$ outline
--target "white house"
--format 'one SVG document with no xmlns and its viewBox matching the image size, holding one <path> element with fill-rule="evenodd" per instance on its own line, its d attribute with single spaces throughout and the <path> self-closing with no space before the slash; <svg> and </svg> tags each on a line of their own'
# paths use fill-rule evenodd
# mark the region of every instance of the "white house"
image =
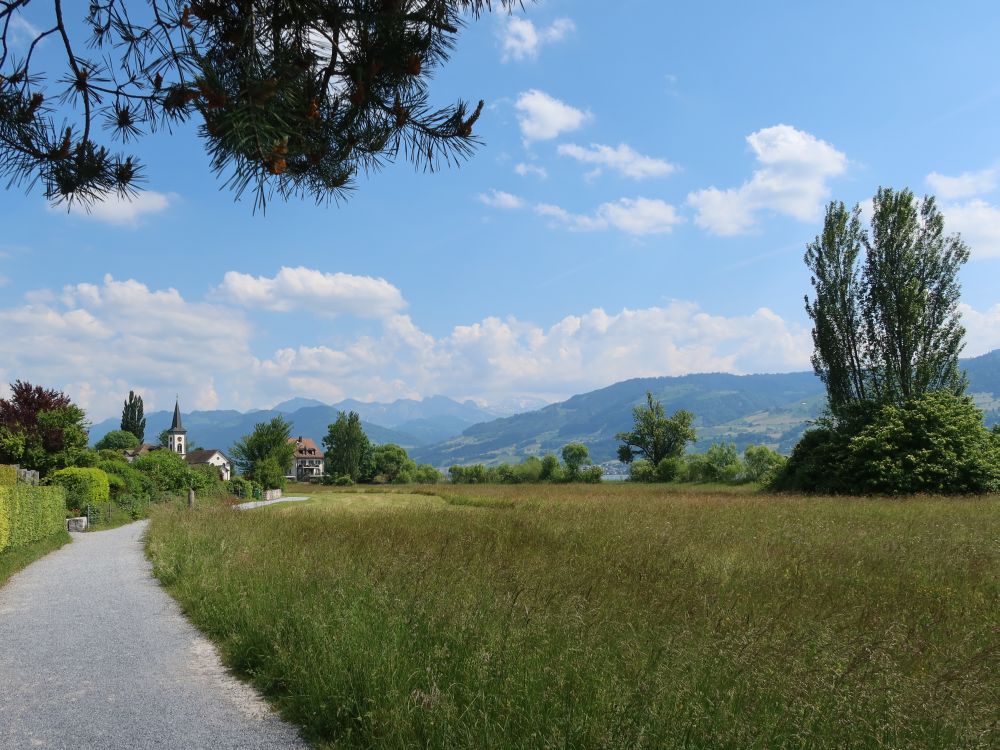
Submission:
<svg viewBox="0 0 1000 750">
<path fill-rule="evenodd" d="M 228 481 L 232 476 L 232 460 L 227 457 L 222 451 L 215 449 L 199 449 L 185 455 L 185 460 L 189 466 L 193 466 L 205 464 L 212 465 L 218 469 L 220 477 L 223 481 Z"/>
</svg>

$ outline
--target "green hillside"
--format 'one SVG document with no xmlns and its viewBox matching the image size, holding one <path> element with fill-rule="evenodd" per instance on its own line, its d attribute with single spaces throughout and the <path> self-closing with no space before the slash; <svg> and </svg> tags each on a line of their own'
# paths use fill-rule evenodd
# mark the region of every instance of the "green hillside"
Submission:
<svg viewBox="0 0 1000 750">
<path fill-rule="evenodd" d="M 595 462 L 614 460 L 618 443 L 614 435 L 631 427 L 631 408 L 644 401 L 647 389 L 662 401 L 668 413 L 684 408 L 694 413 L 698 439 L 695 450 L 703 450 L 715 440 L 733 441 L 741 452 L 748 444 L 765 444 L 787 454 L 811 421 L 821 414 L 825 401 L 824 387 L 812 373 L 769 374 L 741 376 L 717 373 L 669 377 L 632 379 L 568 399 L 539 410 L 472 426 L 459 436 L 432 446 L 419 447 L 413 452 L 417 460 L 441 466 L 479 462 L 492 463 L 523 460 L 527 456 L 557 451 L 568 442 L 586 443 Z M 986 355 L 962 361 L 970 380 L 968 391 L 986 413 L 988 425 L 1000 422 L 1000 349 Z"/>
</svg>

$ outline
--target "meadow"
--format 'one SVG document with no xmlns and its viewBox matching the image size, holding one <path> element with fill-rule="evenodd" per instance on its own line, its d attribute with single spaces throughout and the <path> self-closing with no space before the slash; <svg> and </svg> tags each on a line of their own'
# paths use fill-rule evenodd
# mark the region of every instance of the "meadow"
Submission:
<svg viewBox="0 0 1000 750">
<path fill-rule="evenodd" d="M 995 499 L 849 499 L 770 496 L 729 488 L 699 489 L 623 484 L 590 485 L 440 486 L 359 494 L 312 486 L 291 488 L 287 494 L 310 494 L 312 501 L 239 513 L 222 506 L 154 508 L 147 546 L 157 574 L 197 626 L 218 643 L 227 665 L 251 680 L 320 748 L 986 748 L 1000 745 L 996 706 L 1000 705 L 1000 506 Z"/>
</svg>

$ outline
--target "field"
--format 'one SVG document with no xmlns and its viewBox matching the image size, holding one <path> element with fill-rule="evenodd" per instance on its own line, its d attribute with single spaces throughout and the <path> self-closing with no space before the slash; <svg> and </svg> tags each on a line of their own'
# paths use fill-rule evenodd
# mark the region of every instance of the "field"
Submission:
<svg viewBox="0 0 1000 750">
<path fill-rule="evenodd" d="M 298 486 L 287 494 L 313 494 L 313 501 L 239 513 L 225 508 L 156 507 L 147 543 L 156 573 L 200 628 L 219 644 L 227 664 L 250 679 L 320 747 L 546 748 L 986 748 L 1000 745 L 996 708 L 1000 703 L 1000 506 L 995 499 L 854 500 L 771 497 L 743 492 L 678 490 L 628 484 L 590 486 L 445 486 L 367 495 Z"/>
</svg>

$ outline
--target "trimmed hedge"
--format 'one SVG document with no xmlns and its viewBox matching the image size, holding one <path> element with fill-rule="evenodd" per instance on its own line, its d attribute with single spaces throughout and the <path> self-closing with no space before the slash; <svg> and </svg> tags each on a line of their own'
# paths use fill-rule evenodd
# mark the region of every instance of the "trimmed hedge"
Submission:
<svg viewBox="0 0 1000 750">
<path fill-rule="evenodd" d="M 37 487 L 22 484 L 8 487 L 0 487 L 0 552 L 11 549 L 25 546 L 65 530 L 65 520 L 66 492 L 62 487 L 54 486 Z"/>
<path fill-rule="evenodd" d="M 51 476 L 51 483 L 66 489 L 66 507 L 83 510 L 88 505 L 101 505 L 109 503 L 110 493 L 110 486 L 107 474 L 102 469 L 92 468 L 70 467 L 54 472 Z"/>
<path fill-rule="evenodd" d="M 17 472 L 14 466 L 8 465 L 0 465 L 0 487 L 9 486 L 14 486 L 17 482 Z"/>
</svg>

